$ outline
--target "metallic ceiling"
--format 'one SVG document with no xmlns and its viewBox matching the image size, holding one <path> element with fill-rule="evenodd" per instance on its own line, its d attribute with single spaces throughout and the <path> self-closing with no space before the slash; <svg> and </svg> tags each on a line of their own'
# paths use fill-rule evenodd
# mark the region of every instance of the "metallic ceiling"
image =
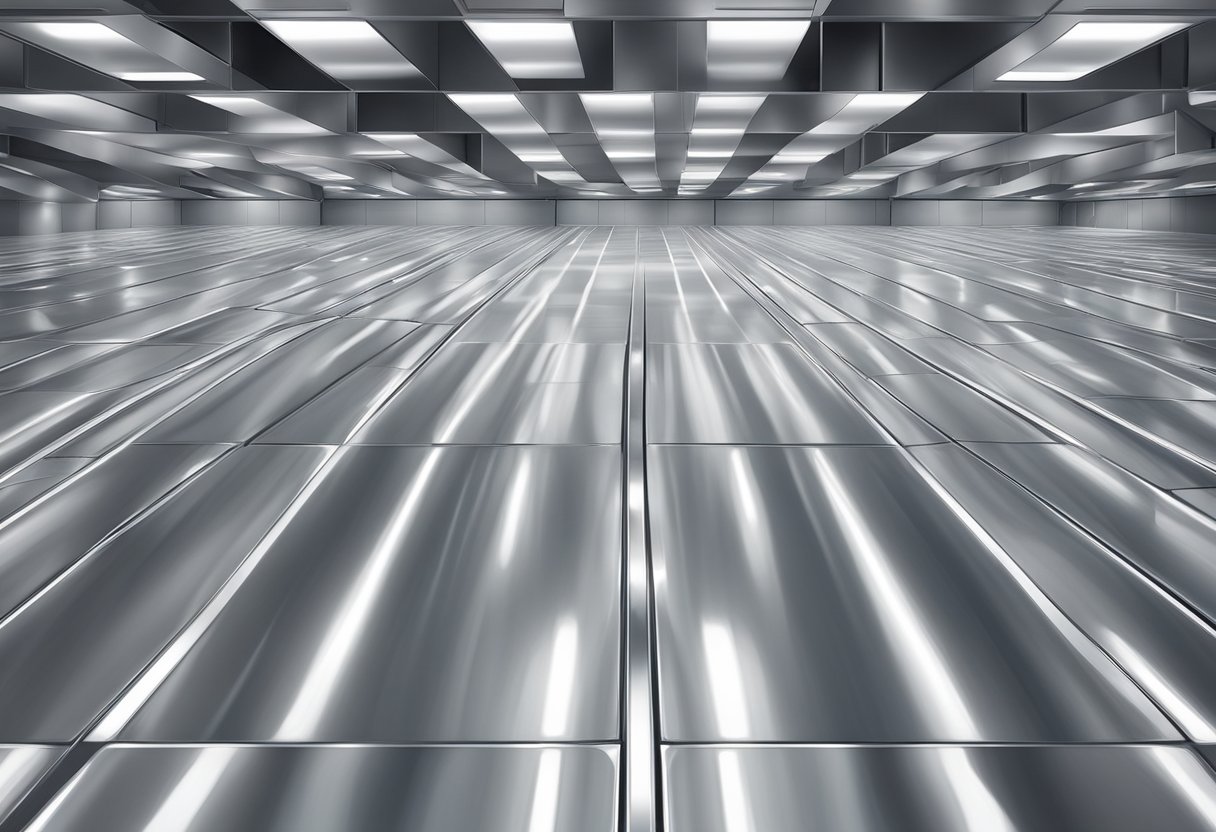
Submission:
<svg viewBox="0 0 1216 832">
<path fill-rule="evenodd" d="M 51 201 L 196 198 L 290 199 L 515 197 L 676 198 L 814 198 L 1091 199 L 1216 191 L 1216 7 L 1208 0 L 1085 3 L 1078 0 L 730 0 L 342 0 L 93 0 L 85 10 L 71 0 L 1 0 L 0 10 L 0 198 Z"/>
</svg>

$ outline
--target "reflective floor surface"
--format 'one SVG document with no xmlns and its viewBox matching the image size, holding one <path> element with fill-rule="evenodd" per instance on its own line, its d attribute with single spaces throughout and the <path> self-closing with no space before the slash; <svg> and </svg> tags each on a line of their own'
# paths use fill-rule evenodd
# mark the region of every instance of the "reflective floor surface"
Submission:
<svg viewBox="0 0 1216 832">
<path fill-rule="evenodd" d="M 1 832 L 324 832 L 373 829 L 418 832 L 1115 832 L 1216 830 L 1216 471 L 1216 237 L 1068 229 L 485 228 L 146 229 L 4 240 L 0 245 L 0 809 Z"/>
</svg>

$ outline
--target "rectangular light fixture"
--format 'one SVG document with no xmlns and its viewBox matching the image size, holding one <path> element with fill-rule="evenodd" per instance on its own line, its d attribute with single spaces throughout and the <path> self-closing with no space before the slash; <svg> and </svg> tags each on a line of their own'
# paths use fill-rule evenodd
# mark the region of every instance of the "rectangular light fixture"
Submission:
<svg viewBox="0 0 1216 832">
<path fill-rule="evenodd" d="M 95 130 L 153 132 L 156 122 L 107 103 L 74 93 L 0 93 L 0 107 L 69 125 L 73 128 Z"/>
<path fill-rule="evenodd" d="M 686 158 L 686 167 L 681 176 L 681 184 L 704 180 L 712 182 L 717 180 L 734 154 L 756 112 L 766 99 L 766 95 L 734 95 L 700 94 L 697 98 Z M 687 164 L 688 159 L 712 159 L 716 162 Z"/>
<path fill-rule="evenodd" d="M 796 137 L 749 178 L 749 183 L 800 179 L 805 177 L 807 167 L 842 149 L 865 133 L 886 121 L 921 99 L 925 93 L 892 93 L 880 92 L 855 94 L 837 113 L 815 127 Z"/>
<path fill-rule="evenodd" d="M 568 21 L 466 21 L 469 28 L 510 76 L 519 79 L 555 79 L 584 78 L 584 70 L 572 24 Z"/>
<path fill-rule="evenodd" d="M 479 124 L 526 164 L 558 165 L 558 170 L 538 171 L 539 175 L 552 181 L 583 182 L 582 176 L 570 166 L 553 142 L 551 137 L 523 105 L 514 93 L 450 93 L 448 98 Z M 545 160 L 530 163 L 524 157 Z"/>
<path fill-rule="evenodd" d="M 103 23 L 81 20 L 62 20 L 45 22 L 16 22 L 0 24 L 0 31 L 13 35 L 44 50 L 52 52 L 89 68 L 122 80 L 137 83 L 169 83 L 196 82 L 205 80 L 202 76 L 184 69 Z"/>
<path fill-rule="evenodd" d="M 582 93 L 580 98 L 605 155 L 611 160 L 622 181 L 632 190 L 655 187 L 659 184 L 656 161 L 654 97 L 652 93 Z"/>
<path fill-rule="evenodd" d="M 307 60 L 332 77 L 341 81 L 358 82 L 421 78 L 423 74 L 369 23 L 363 20 L 261 20 L 262 25 Z"/>
<path fill-rule="evenodd" d="M 998 81 L 1046 82 L 1059 82 L 1076 80 L 1139 51 L 1170 35 L 1189 27 L 1190 23 L 1169 23 L 1136 20 L 1132 21 L 1098 22 L 1094 21 L 1077 23 L 1054 42 L 1010 71 L 998 77 Z"/>
<path fill-rule="evenodd" d="M 796 51 L 801 44 L 810 26 L 810 20 L 765 20 L 738 21 L 712 20 L 707 22 L 707 69 L 710 80 L 731 82 L 776 81 L 784 77 Z"/>
<path fill-rule="evenodd" d="M 217 94 L 191 94 L 190 97 L 198 101 L 250 120 L 248 124 L 239 132 L 297 134 L 321 134 L 330 132 L 323 128 L 306 120 L 280 110 L 254 97 Z"/>
</svg>

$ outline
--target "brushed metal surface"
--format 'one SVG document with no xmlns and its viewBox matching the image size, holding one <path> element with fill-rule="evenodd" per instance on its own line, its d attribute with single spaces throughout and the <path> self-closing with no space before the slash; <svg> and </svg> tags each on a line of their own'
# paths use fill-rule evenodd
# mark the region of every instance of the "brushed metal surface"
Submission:
<svg viewBox="0 0 1216 832">
<path fill-rule="evenodd" d="M 625 345 L 505 342 L 452 344 L 435 355 L 351 440 L 359 444 L 591 444 L 620 442 Z"/>
<path fill-rule="evenodd" d="M 757 444 L 882 444 L 886 441 L 863 417 L 860 411 L 823 372 L 806 360 L 792 344 L 676 344 L 652 343 L 647 350 L 648 440 L 653 443 Z"/>
<path fill-rule="evenodd" d="M 532 832 L 610 832 L 615 829 L 616 762 L 613 750 L 592 746 L 508 747 L 255 747 L 241 746 L 145 747 L 121 745 L 103 749 L 63 791 L 63 800 L 52 805 L 27 828 L 33 832 L 124 832 L 133 830 L 208 829 L 235 832 L 333 832 L 337 830 L 399 829 L 414 832 Z"/>
<path fill-rule="evenodd" d="M 658 447 L 650 450 L 651 531 L 655 562 L 659 684 L 664 739 L 675 741 L 897 742 L 968 741 L 1009 742 L 1134 741 L 1177 738 L 1177 732 L 1125 675 L 1039 593 L 992 555 L 892 448 Z"/>
<path fill-rule="evenodd" d="M 33 784 L 53 763 L 62 750 L 51 746 L 25 745 L 0 745 L 0 821 L 4 818 Z"/>
<path fill-rule="evenodd" d="M 347 447 L 210 629 L 131 722 L 122 737 L 153 741 L 438 742 L 447 741 L 614 741 L 618 735 L 621 537 L 620 454 L 616 447 L 446 448 Z"/>
<path fill-rule="evenodd" d="M 1216 364 L 1212 246 L 1201 237 L 1056 229 L 872 228 L 241 228 L 143 229 L 0 241 L 0 744 L 0 826 L 71 830 L 283 829 L 728 830 L 1216 830 L 1212 774 L 1197 754 L 1216 748 L 1216 458 L 1210 427 Z M 77 738 L 84 737 L 25 801 L 14 803 Z"/>
<path fill-rule="evenodd" d="M 88 726 L 226 580 L 324 461 L 324 449 L 303 447 L 254 447 L 237 449 L 208 468 L 157 509 L 99 547 L 60 580 L 0 625 L 0 737 L 19 742 L 70 742 Z"/>
<path fill-rule="evenodd" d="M 1206 832 L 1216 827 L 1216 779 L 1194 751 L 1176 747 L 1101 746 L 936 747 L 666 748 L 664 754 L 667 795 L 667 829 L 671 832 L 735 832 L 740 829 L 773 832 L 1038 832 L 1051 829 L 1073 832 L 1139 832 L 1148 828 Z"/>
</svg>

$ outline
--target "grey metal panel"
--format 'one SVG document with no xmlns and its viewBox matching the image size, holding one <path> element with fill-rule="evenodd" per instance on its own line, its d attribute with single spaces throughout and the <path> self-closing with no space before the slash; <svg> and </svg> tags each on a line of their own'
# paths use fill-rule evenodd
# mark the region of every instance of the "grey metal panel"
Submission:
<svg viewBox="0 0 1216 832">
<path fill-rule="evenodd" d="M 97 229 L 98 203 L 88 202 L 84 203 L 63 203 L 60 207 L 62 232 L 92 231 Z"/>
<path fill-rule="evenodd" d="M 292 342 L 289 350 L 281 348 L 230 377 L 155 427 L 139 441 L 147 442 L 246 442 L 406 334 L 413 326 L 394 322 L 355 320 L 332 321 Z"/>
<path fill-rule="evenodd" d="M 279 200 L 258 200 L 248 202 L 246 209 L 246 221 L 251 226 L 274 226 L 279 224 Z"/>
<path fill-rule="evenodd" d="M 1153 582 L 1128 567 L 1115 553 L 1100 545 L 1012 481 L 956 445 L 916 448 L 913 452 L 1065 614 L 1102 647 L 1177 723 L 1191 740 L 1216 742 L 1216 666 L 1208 659 L 1216 648 L 1216 633 L 1179 604 L 1167 599 Z"/>
<path fill-rule="evenodd" d="M 144 201 L 130 201 L 131 221 L 131 227 L 175 226 L 181 224 L 181 202 L 166 200 L 152 200 Z"/>
<path fill-rule="evenodd" d="M 630 200 L 622 203 L 624 207 L 624 220 L 622 224 L 643 226 L 664 225 L 668 224 L 668 200 Z"/>
<path fill-rule="evenodd" d="M 158 345 L 132 344 L 113 348 L 27 386 L 25 389 L 76 392 L 95 392 L 120 388 L 150 381 L 176 370 L 210 352 L 211 347 L 188 345 Z M 77 345 L 72 345 L 49 355 L 61 354 Z"/>
<path fill-rule="evenodd" d="M 868 200 L 840 200 L 828 202 L 826 221 L 827 225 L 857 225 L 866 226 L 875 225 L 878 219 L 876 201 Z"/>
<path fill-rule="evenodd" d="M 218 457 L 226 448 L 215 446 L 147 446 L 126 448 L 84 473 L 59 490 L 0 523 L 0 613 L 6 615 L 49 580 L 76 561 L 109 534 Z"/>
<path fill-rule="evenodd" d="M 232 832 L 325 832 L 342 829 L 398 829 L 413 832 L 497 832 L 534 829 L 549 832 L 609 832 L 616 828 L 616 750 L 592 746 L 514 747 L 147 747 L 120 745 L 103 749 L 35 823 L 42 832 L 125 832 L 135 829 L 222 829 Z M 188 792 L 190 801 L 175 797 Z"/>
<path fill-rule="evenodd" d="M 321 224 L 327 226 L 358 226 L 367 225 L 367 207 L 368 201 L 360 200 L 324 200 L 321 204 Z"/>
<path fill-rule="evenodd" d="M 599 210 L 597 202 L 589 200 L 556 200 L 556 225 L 599 225 Z"/>
<path fill-rule="evenodd" d="M 30 787 L 47 771 L 62 752 L 62 749 L 49 746 L 11 745 L 0 745 L 0 819 L 4 818 Z"/>
<path fill-rule="evenodd" d="M 1175 496 L 1210 516 L 1216 519 L 1216 488 L 1208 488 L 1206 489 L 1181 489 L 1173 492 Z"/>
<path fill-rule="evenodd" d="M 285 226 L 315 226 L 320 225 L 321 203 L 308 200 L 282 200 L 279 204 L 279 224 Z"/>
<path fill-rule="evenodd" d="M 297 444 L 340 444 L 348 441 L 362 424 L 384 404 L 411 375 L 408 371 L 386 367 L 363 366 L 353 371 L 314 399 L 259 436 L 257 442 Z"/>
<path fill-rule="evenodd" d="M 849 830 L 853 832 L 950 832 L 1066 830 L 1073 832 L 1127 832 L 1163 828 L 1185 832 L 1205 832 L 1213 827 L 1209 805 L 1216 799 L 1216 785 L 1210 771 L 1192 749 L 1115 746 L 1100 747 L 941 747 L 921 748 L 669 748 L 664 750 L 665 781 L 669 789 L 665 828 L 671 832 L 732 832 L 739 829 L 791 832 L 810 830 Z"/>
<path fill-rule="evenodd" d="M 485 224 L 490 225 L 521 226 L 552 226 L 556 224 L 556 209 L 554 200 L 486 200 L 484 204 Z"/>
<path fill-rule="evenodd" d="M 0 236 L 16 236 L 20 234 L 19 214 L 20 210 L 20 203 L 15 201 L 0 201 Z"/>
<path fill-rule="evenodd" d="M 1127 200 L 1127 218 L 1126 227 L 1130 230 L 1139 230 L 1143 229 L 1143 207 L 1146 200 Z"/>
<path fill-rule="evenodd" d="M 822 200 L 776 200 L 773 204 L 774 215 L 773 220 L 774 225 L 787 225 L 818 226 L 826 224 L 827 212 L 827 203 Z"/>
<path fill-rule="evenodd" d="M 617 201 L 600 200 L 597 204 L 598 208 L 598 225 L 623 225 L 626 223 L 625 212 L 625 203 Z"/>
<path fill-rule="evenodd" d="M 1076 448 L 1054 445 L 1020 446 L 986 444 L 974 446 L 974 452 L 1068 516 L 1134 564 L 1161 581 L 1211 621 L 1216 621 L 1216 521 L 1186 507 L 1167 493 L 1158 490 L 1099 457 Z"/>
<path fill-rule="evenodd" d="M 957 742 L 1134 741 L 1178 737 L 1174 728 L 1129 679 L 1029 583 L 981 543 L 893 448 L 667 447 L 651 448 L 648 467 L 654 560 L 659 656 L 659 690 L 664 738 L 675 741 L 892 742 Z"/>
<path fill-rule="evenodd" d="M 325 459 L 326 449 L 295 447 L 240 447 L 207 469 L 156 510 L 100 547 L 65 577 L 0 628 L 0 736 L 23 741 L 73 741 L 207 601 L 249 553 Z M 30 651 L 30 644 L 56 645 L 54 650 Z"/>
<path fill-rule="evenodd" d="M 54 487 L 90 462 L 87 458 L 73 457 L 40 459 L 4 479 L 0 484 L 0 520 L 4 519 Z"/>
<path fill-rule="evenodd" d="M 1098 201 L 1095 205 L 1095 224 L 1100 227 L 1107 228 L 1117 228 L 1121 229 L 1127 227 L 1127 202 L 1120 200 L 1111 200 L 1109 201 Z"/>
<path fill-rule="evenodd" d="M 647 351 L 647 439 L 653 443 L 878 444 L 886 441 L 824 373 L 805 359 L 792 344 L 651 344 Z"/>
<path fill-rule="evenodd" d="M 897 226 L 935 226 L 943 223 L 940 216 L 942 202 L 932 200 L 894 200 L 892 204 L 892 211 L 891 224 Z"/>
<path fill-rule="evenodd" d="M 481 201 L 441 200 L 418 200 L 417 205 L 418 225 L 457 225 L 469 226 L 482 225 L 486 223 L 485 203 Z"/>
<path fill-rule="evenodd" d="M 111 200 L 103 200 L 98 202 L 98 229 L 131 228 L 132 205 L 131 201 Z"/>
<path fill-rule="evenodd" d="M 362 203 L 365 207 L 365 221 L 368 226 L 414 226 L 418 224 L 418 200 L 367 200 Z"/>
<path fill-rule="evenodd" d="M 864 374 L 868 376 L 930 372 L 934 372 L 930 367 L 894 342 L 857 323 L 820 323 L 806 326 L 808 331 Z"/>
<path fill-rule="evenodd" d="M 986 203 L 972 200 L 944 200 L 939 203 L 939 210 L 940 224 L 944 226 L 976 226 L 987 224 Z"/>
<path fill-rule="evenodd" d="M 351 441 L 369 444 L 459 443 L 464 444 L 578 444 L 619 442 L 624 358 L 623 345 L 591 344 L 541 344 L 515 342 L 505 344 L 455 343 L 437 353 L 372 419 Z"/>
<path fill-rule="evenodd" d="M 1098 406 L 1216 465 L 1216 401 L 1183 401 L 1131 398 L 1106 398 L 1094 400 Z"/>
<path fill-rule="evenodd" d="M 181 221 L 184 226 L 244 226 L 249 224 L 249 207 L 252 201 L 244 200 L 186 200 L 181 203 Z"/>
<path fill-rule="evenodd" d="M 715 204 L 715 224 L 724 226 L 737 225 L 770 225 L 774 223 L 774 206 L 772 200 L 716 200 Z"/>
<path fill-rule="evenodd" d="M 710 200 L 667 200 L 667 224 L 673 226 L 714 226 L 714 202 Z"/>
<path fill-rule="evenodd" d="M 882 386 L 946 434 L 959 441 L 998 442 L 1039 442 L 1050 441 L 1051 437 L 1011 412 L 947 376 L 921 373 L 913 375 L 880 376 L 877 380 Z"/>
<path fill-rule="evenodd" d="M 52 202 L 20 202 L 18 209 L 18 234 L 23 235 L 33 235 L 61 233 L 60 204 Z"/>
<path fill-rule="evenodd" d="M 621 487 L 620 456 L 617 448 L 380 448 L 346 448 L 201 639 L 128 725 L 121 736 L 140 740 L 410 742 L 477 741 L 612 741 L 618 736 Z"/>
</svg>

